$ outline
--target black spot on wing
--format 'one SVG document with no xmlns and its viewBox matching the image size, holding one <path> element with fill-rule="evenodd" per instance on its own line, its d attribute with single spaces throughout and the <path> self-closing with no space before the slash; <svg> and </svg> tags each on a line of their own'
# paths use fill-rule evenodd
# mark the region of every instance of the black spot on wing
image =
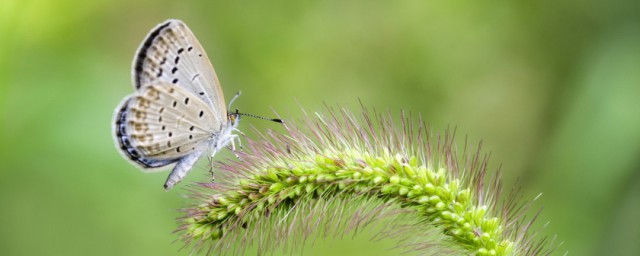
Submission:
<svg viewBox="0 0 640 256">
<path fill-rule="evenodd" d="M 140 156 L 140 155 L 136 149 L 132 148 L 128 148 L 128 153 L 129 153 L 131 157 L 135 158 L 139 158 Z"/>
</svg>

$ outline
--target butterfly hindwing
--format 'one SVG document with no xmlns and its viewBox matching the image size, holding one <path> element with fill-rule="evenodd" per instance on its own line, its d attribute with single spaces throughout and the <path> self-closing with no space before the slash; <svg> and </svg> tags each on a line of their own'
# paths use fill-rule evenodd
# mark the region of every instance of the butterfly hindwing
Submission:
<svg viewBox="0 0 640 256">
<path fill-rule="evenodd" d="M 191 93 L 180 87 L 162 82 L 154 82 L 142 88 L 128 98 L 121 109 L 116 121 L 119 127 L 116 136 L 120 139 L 124 133 L 126 142 L 121 140 L 121 144 L 126 144 L 131 148 L 145 161 L 173 163 L 181 158 L 207 146 L 205 142 L 220 129 L 221 124 L 216 122 L 212 113 L 208 108 L 207 104 Z"/>
<path fill-rule="evenodd" d="M 156 169 L 162 167 L 175 163 L 178 159 L 170 159 L 160 160 L 147 158 L 141 154 L 141 152 L 135 147 L 131 145 L 131 141 L 128 133 L 127 124 L 129 116 L 129 102 L 131 101 L 131 97 L 129 96 L 124 99 L 116 110 L 114 130 L 114 138 L 120 151 L 126 158 L 144 168 L 143 170 L 154 171 L 159 169 Z"/>
</svg>

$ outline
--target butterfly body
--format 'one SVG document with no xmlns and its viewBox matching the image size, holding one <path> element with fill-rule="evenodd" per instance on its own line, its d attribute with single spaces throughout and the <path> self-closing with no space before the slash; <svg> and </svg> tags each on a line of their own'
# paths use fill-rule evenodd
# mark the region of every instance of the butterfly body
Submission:
<svg viewBox="0 0 640 256">
<path fill-rule="evenodd" d="M 116 109 L 114 124 L 114 135 L 117 146 L 126 158 L 144 170 L 153 171 L 169 165 L 176 164 L 164 185 L 165 189 L 170 189 L 184 178 L 199 158 L 207 151 L 212 156 L 225 146 L 232 144 L 237 136 L 233 134 L 239 121 L 238 113 L 229 114 L 226 108 L 223 94 L 216 75 L 202 47 L 188 27 L 180 20 L 168 20 L 152 30 L 140 46 L 133 62 L 133 81 L 136 91 L 124 99 Z"/>
</svg>

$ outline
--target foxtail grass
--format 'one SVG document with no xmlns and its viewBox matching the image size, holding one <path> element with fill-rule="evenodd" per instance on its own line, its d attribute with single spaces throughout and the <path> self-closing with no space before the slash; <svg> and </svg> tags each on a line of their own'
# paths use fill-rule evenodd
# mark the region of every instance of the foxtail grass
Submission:
<svg viewBox="0 0 640 256">
<path fill-rule="evenodd" d="M 357 115 L 347 110 L 327 108 L 323 113 L 306 114 L 302 121 L 285 120 L 285 133 L 270 131 L 258 134 L 259 139 L 248 141 L 238 160 L 229 159 L 217 164 L 217 174 L 224 176 L 216 182 L 198 183 L 189 191 L 193 205 L 184 209 L 185 216 L 181 218 L 178 230 L 186 246 L 212 254 L 242 254 L 247 247 L 257 247 L 260 252 L 267 253 L 278 249 L 289 248 L 294 251 L 310 244 L 306 242 L 311 236 L 340 237 L 347 233 L 355 233 L 371 224 L 384 223 L 384 229 L 375 236 L 379 239 L 397 239 L 399 248 L 424 254 L 449 253 L 480 255 L 543 255 L 551 253 L 546 238 L 537 238 L 530 229 L 537 215 L 526 219 L 530 203 L 518 202 L 515 192 L 502 197 L 502 186 L 498 170 L 491 175 L 487 173 L 488 155 L 480 152 L 480 145 L 471 153 L 466 142 L 460 151 L 454 142 L 454 132 L 446 131 L 439 133 L 429 130 L 422 119 L 403 112 L 395 121 L 390 113 L 378 113 L 362 108 L 362 113 Z"/>
</svg>

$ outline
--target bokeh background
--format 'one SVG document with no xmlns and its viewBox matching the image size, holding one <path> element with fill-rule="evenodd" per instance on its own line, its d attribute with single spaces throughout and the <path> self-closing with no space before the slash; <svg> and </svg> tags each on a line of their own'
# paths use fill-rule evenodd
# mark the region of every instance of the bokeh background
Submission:
<svg viewBox="0 0 640 256">
<path fill-rule="evenodd" d="M 358 109 L 360 99 L 365 106 L 397 112 L 402 109 L 422 114 L 434 130 L 456 127 L 460 139 L 467 135 L 470 142 L 484 141 L 484 149 L 492 154 L 490 169 L 503 168 L 506 188 L 521 187 L 524 201 L 543 193 L 536 206 L 545 206 L 537 226 L 547 225 L 540 235 L 555 236 L 564 243 L 555 253 L 574 255 L 640 255 L 640 61 L 640 4 L 636 1 L 293 1 L 146 1 L 1 0 L 0 5 L 0 249 L 1 255 L 187 255 L 173 233 L 178 208 L 185 206 L 184 185 L 168 193 L 160 189 L 167 173 L 144 174 L 121 158 L 114 147 L 111 132 L 113 110 L 121 99 L 133 91 L 130 79 L 131 62 L 136 48 L 150 29 L 167 18 L 179 18 L 188 23 L 211 57 L 228 99 L 239 89 L 244 92 L 235 105 L 245 112 L 270 116 L 276 111 L 285 117 L 300 117 L 299 104 L 309 110 L 321 109 L 324 103 Z M 322 239 L 304 250 L 304 255 L 326 255 L 330 253 L 386 255 L 402 252 L 388 249 L 394 244 L 369 241 L 370 236 L 362 234 L 356 238 Z M 245 118 L 240 128 L 279 129 L 271 123 Z M 205 171 L 197 171 L 189 179 L 206 179 Z"/>
</svg>

